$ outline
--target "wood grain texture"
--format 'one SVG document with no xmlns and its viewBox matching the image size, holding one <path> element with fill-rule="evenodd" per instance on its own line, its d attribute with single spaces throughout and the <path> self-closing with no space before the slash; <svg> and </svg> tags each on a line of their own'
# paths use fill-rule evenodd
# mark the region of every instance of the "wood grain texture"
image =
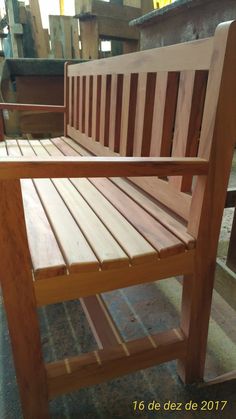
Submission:
<svg viewBox="0 0 236 419">
<path fill-rule="evenodd" d="M 0 172 L 0 179 L 6 179 L 29 178 L 86 177 L 138 176 L 172 176 L 188 174 L 192 175 L 200 174 L 205 175 L 208 170 L 208 161 L 198 158 L 140 158 L 126 157 L 122 158 L 118 157 L 72 157 L 62 156 L 53 158 L 47 157 L 23 158 L 6 157 L 1 159 Z"/>
<path fill-rule="evenodd" d="M 86 272 L 74 273 L 69 276 L 67 275 L 59 277 L 49 278 L 45 280 L 35 281 L 34 285 L 36 296 L 38 306 L 72 300 L 75 296 L 84 297 L 101 293 L 112 290 L 150 282 L 178 275 L 189 274 L 193 272 L 195 260 L 195 249 L 194 249 L 166 258 L 158 259 L 155 261 L 136 265 L 132 265 L 132 269 L 122 268 L 110 270 L 102 270 L 95 272 Z"/>
<path fill-rule="evenodd" d="M 69 74 L 70 76 L 82 74 L 85 75 L 91 74 L 96 75 L 117 73 L 124 74 L 129 74 L 137 71 L 137 67 L 140 73 L 145 72 L 169 71 L 194 70 L 198 70 L 209 69 L 211 59 L 213 39 L 211 38 L 160 48 L 157 48 L 136 53 L 126 54 L 122 56 L 112 57 L 108 59 L 102 59 L 77 65 L 77 64 L 69 66 Z"/>
<path fill-rule="evenodd" d="M 93 385 L 106 380 L 138 370 L 140 368 L 145 368 L 180 357 L 184 357 L 186 352 L 186 342 L 181 330 L 174 329 L 167 332 L 152 335 L 152 339 L 155 345 L 154 347 L 147 337 L 127 342 L 126 345 L 129 356 L 125 355 L 121 344 L 108 349 L 101 350 L 78 357 L 67 359 L 67 369 L 64 361 L 48 364 L 47 369 L 50 396 L 54 397 L 65 392 L 69 392 L 83 386 Z M 68 364 L 69 368 L 70 373 L 68 373 Z"/>
<path fill-rule="evenodd" d="M 11 340 L 17 378 L 21 400 L 22 407 L 25 417 L 44 418 L 49 418 L 47 386 L 47 382 L 41 349 L 41 345 L 37 315 L 35 298 L 28 245 L 25 225 L 20 184 L 20 181 L 9 181 L 0 181 L 1 200 L 2 200 L 0 211 L 0 227 L 1 235 L 0 246 L 2 258 L 0 266 L 0 278 L 3 296 Z M 14 254 L 14 263 L 12 263 L 12 258 Z"/>
</svg>

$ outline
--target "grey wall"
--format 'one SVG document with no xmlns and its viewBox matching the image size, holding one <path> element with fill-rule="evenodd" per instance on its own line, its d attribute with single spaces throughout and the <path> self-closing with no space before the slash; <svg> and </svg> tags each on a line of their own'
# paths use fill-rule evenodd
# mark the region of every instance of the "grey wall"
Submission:
<svg viewBox="0 0 236 419">
<path fill-rule="evenodd" d="M 145 16 L 141 24 L 137 24 L 141 32 L 141 49 L 145 49 L 178 43 L 206 37 L 213 35 L 216 27 L 220 22 L 230 20 L 236 19 L 236 0 L 180 0 L 170 6 L 173 6 L 166 12 L 161 15 L 160 10 Z"/>
</svg>

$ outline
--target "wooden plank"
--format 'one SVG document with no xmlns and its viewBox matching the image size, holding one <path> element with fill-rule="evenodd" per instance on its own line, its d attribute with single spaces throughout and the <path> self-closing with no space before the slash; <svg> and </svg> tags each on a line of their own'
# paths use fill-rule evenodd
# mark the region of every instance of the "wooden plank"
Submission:
<svg viewBox="0 0 236 419">
<path fill-rule="evenodd" d="M 157 256 L 156 252 L 153 248 L 137 231 L 120 213 L 87 179 L 71 179 L 72 182 L 97 215 L 106 226 L 106 227 L 116 239 L 117 241 L 129 256 L 133 264 L 146 263 L 144 262 L 155 260 Z"/>
<path fill-rule="evenodd" d="M 130 39 L 133 40 L 139 40 L 139 32 L 137 28 L 133 26 L 129 26 L 128 22 L 123 19 L 124 18 L 119 19 L 113 15 L 113 17 L 99 16 L 97 16 L 99 32 L 100 37 L 113 38 L 124 40 Z"/>
<path fill-rule="evenodd" d="M 91 20 L 86 20 L 84 21 L 80 20 L 80 36 L 82 47 L 82 59 L 86 60 L 91 59 L 95 59 L 99 58 L 99 41 L 98 24 L 97 19 L 89 19 Z"/>
<path fill-rule="evenodd" d="M 0 228 L 1 232 L 0 249 L 2 258 L 0 268 L 1 288 L 6 312 L 14 359 L 16 373 L 23 413 L 25 417 L 33 417 L 36 419 L 45 418 L 49 418 L 47 382 L 41 349 L 41 343 L 36 304 L 27 238 L 26 230 L 24 220 L 24 212 L 21 192 L 20 181 L 11 181 L 0 181 L 0 188 L 1 202 L 0 211 Z"/>
<path fill-rule="evenodd" d="M 69 280 L 67 275 L 34 282 L 36 297 L 38 306 L 57 303 L 57 302 L 73 300 L 76 296 L 84 297 L 102 293 L 116 289 L 147 283 L 161 279 L 193 272 L 195 260 L 195 249 L 167 258 L 159 259 L 155 261 L 140 264 L 114 270 L 101 270 L 97 272 L 81 272 L 77 274 L 71 274 Z"/>
<path fill-rule="evenodd" d="M 212 48 L 213 42 L 212 38 L 209 38 L 171 46 L 141 51 L 136 54 L 130 54 L 108 58 L 105 62 L 103 58 L 92 63 L 88 63 L 76 64 L 69 67 L 69 76 L 84 74 L 88 75 L 90 74 L 97 75 L 118 73 L 119 74 L 129 74 L 133 72 L 137 72 L 137 68 L 140 73 L 150 72 L 165 71 L 200 70 L 204 70 L 209 69 L 211 60 Z"/>
<path fill-rule="evenodd" d="M 0 178 L 6 178 L 10 179 L 19 178 L 43 178 L 47 177 L 51 178 L 66 177 L 107 177 L 132 176 L 136 177 L 143 176 L 161 176 L 191 174 L 189 175 L 199 174 L 203 175 L 207 173 L 208 169 L 208 163 L 205 159 L 189 158 L 182 159 L 180 158 L 155 158 L 103 157 L 74 157 L 61 156 L 53 158 L 48 157 L 36 158 L 20 158 L 8 157 L 2 158 L 0 169 Z"/>
<path fill-rule="evenodd" d="M 38 196 L 36 192 L 32 180 L 23 180 L 21 184 L 22 188 L 24 206 L 27 232 L 35 279 L 38 280 L 43 278 L 52 277 L 65 274 L 66 272 L 66 265 L 58 246 Z"/>
<path fill-rule="evenodd" d="M 63 58 L 67 59 L 80 58 L 79 43 L 78 26 L 78 22 L 72 17 L 68 16 L 64 16 L 50 15 L 49 18 L 50 31 L 52 47 L 52 51 L 56 59 L 57 58 Z"/>
<path fill-rule="evenodd" d="M 122 345 L 118 345 L 113 348 L 105 350 L 101 350 L 78 357 L 67 359 L 66 363 L 63 361 L 47 365 L 47 370 L 49 385 L 49 392 L 50 396 L 54 396 L 71 391 L 79 387 L 93 385 L 112 378 L 135 371 L 141 368 L 143 369 L 159 363 L 166 362 L 180 357 L 184 357 L 186 352 L 186 343 L 183 335 L 180 330 L 174 329 L 170 331 L 152 335 L 152 342 L 157 346 L 153 346 L 149 339 L 146 337 L 140 339 L 127 342 L 126 345 L 129 356 L 124 355 L 123 349 Z"/>
<path fill-rule="evenodd" d="M 15 9 L 15 5 L 13 0 L 6 0 L 6 9 L 7 13 L 10 32 L 10 39 L 12 52 L 12 56 L 15 58 L 19 58 L 23 55 L 22 46 L 22 40 L 17 39 L 16 36 L 18 32 L 21 36 L 23 33 L 23 29 L 21 24 L 17 24 L 16 22 Z"/>
<path fill-rule="evenodd" d="M 100 111 L 100 123 L 99 142 L 103 145 L 105 145 L 105 119 L 106 101 L 106 96 L 107 80 L 107 76 L 105 75 L 104 74 L 101 78 L 101 92 Z"/>
<path fill-rule="evenodd" d="M 27 232 L 35 279 L 45 278 L 65 274 L 66 272 L 66 265 L 58 246 L 38 196 L 36 192 L 32 180 L 22 180 L 21 184 L 22 190 Z M 27 140 L 18 140 L 18 144 L 21 151 L 24 156 L 29 156 L 34 154 L 33 148 Z"/>
<path fill-rule="evenodd" d="M 0 157 L 7 156 L 7 150 L 5 142 L 0 142 Z"/>
<path fill-rule="evenodd" d="M 172 215 L 165 210 L 159 205 L 148 197 L 142 191 L 137 189 L 131 184 L 121 178 L 112 178 L 112 182 L 114 183 L 129 196 L 143 208 L 147 211 L 153 216 L 161 223 L 181 240 L 189 249 L 195 247 L 195 241 L 192 236 L 188 234 L 186 226 L 177 219 Z"/>
<path fill-rule="evenodd" d="M 136 156 L 141 156 L 142 146 L 144 127 L 144 121 L 145 103 L 146 97 L 147 77 L 147 73 L 139 73 L 138 78 L 137 94 L 136 109 L 135 127 L 134 132 L 134 136 L 133 155 Z"/>
<path fill-rule="evenodd" d="M 35 180 L 35 185 L 51 225 L 52 230 L 53 230 L 61 249 L 64 258 L 69 266 L 70 272 L 98 269 L 98 261 L 84 237 L 75 221 L 51 181 L 47 179 L 40 179 L 39 181 Z M 53 144 L 48 140 L 41 140 L 41 150 L 38 145 L 37 153 L 40 157 L 47 151 L 50 155 L 55 156 L 62 155 L 62 152 Z M 61 219 L 65 220 L 64 221 L 62 226 Z M 73 237 L 69 238 L 71 234 Z"/>
<path fill-rule="evenodd" d="M 42 24 L 40 9 L 38 0 L 29 0 L 30 9 L 32 17 L 34 35 L 35 41 L 35 45 L 37 52 L 38 58 L 48 58 L 47 47 L 45 40 Z"/>
<path fill-rule="evenodd" d="M 112 269 L 129 265 L 129 259 L 117 242 L 95 214 L 92 208 L 84 200 L 77 190 L 68 179 L 54 179 L 53 183 L 79 227 L 98 259 L 101 265 L 102 269 Z"/>
<path fill-rule="evenodd" d="M 69 86 L 68 67 L 68 63 L 65 63 L 64 66 L 64 106 L 65 110 L 64 115 L 64 134 L 66 137 L 67 133 L 67 128 L 69 121 Z"/>
<path fill-rule="evenodd" d="M 115 151 L 115 141 L 116 121 L 116 115 L 117 95 L 117 91 L 118 75 L 114 74 L 111 77 L 111 93 L 110 112 L 109 131 L 109 149 L 110 147 L 112 151 Z"/>
<path fill-rule="evenodd" d="M 136 229 L 158 252 L 161 257 L 166 257 L 184 251 L 185 247 L 183 243 L 167 230 L 157 221 L 125 194 L 106 179 L 89 179 L 98 189 L 117 209 Z M 139 223 L 141 219 L 143 223 Z"/>
<path fill-rule="evenodd" d="M 236 130 L 234 112 L 236 105 L 236 97 L 232 93 L 232 88 L 235 84 L 236 56 L 234 47 L 236 36 L 236 22 L 228 22 L 219 26 L 216 31 L 212 56 L 212 61 L 209 73 L 207 90 L 198 156 L 212 158 L 208 178 L 198 177 L 193 194 L 188 231 L 194 236 L 198 237 L 198 242 L 196 258 L 196 272 L 190 283 L 186 277 L 183 304 L 184 309 L 182 319 L 189 342 L 188 357 L 180 364 L 181 373 L 186 382 L 190 382 L 203 379 L 205 357 L 214 278 L 214 272 L 219 233 L 225 201 L 227 187 L 235 144 L 235 136 Z M 227 138 L 227 148 L 224 144 L 223 138 Z M 191 300 L 191 306 L 188 305 Z"/>
<path fill-rule="evenodd" d="M 65 205 L 63 201 L 50 180 L 46 179 L 39 179 L 34 181 L 35 186 L 45 210 L 55 236 L 60 246 L 63 256 L 66 261 L 68 268 L 70 272 L 95 271 L 99 269 L 99 264 L 95 256 L 74 219 Z"/>
<path fill-rule="evenodd" d="M 133 154 L 133 144 L 135 124 L 136 109 L 137 93 L 137 87 L 138 79 L 137 74 L 124 75 L 123 82 L 122 110 L 121 119 L 121 127 L 120 150 L 120 155 L 125 156 L 129 156 Z"/>
<path fill-rule="evenodd" d="M 180 157 L 186 156 L 187 143 L 188 137 L 189 126 L 191 115 L 193 94 L 195 75 L 195 71 L 184 71 L 180 73 L 180 77 L 178 97 L 176 115 L 175 123 L 175 127 L 172 150 L 172 157 Z M 181 190 L 182 178 L 173 177 L 168 181 L 177 188 Z"/>
<path fill-rule="evenodd" d="M 22 156 L 22 154 L 18 145 L 17 140 L 11 139 L 13 140 L 6 140 L 5 145 L 6 143 L 7 153 L 12 157 L 17 157 Z"/>
<path fill-rule="evenodd" d="M 172 141 L 176 107 L 179 75 L 177 72 L 158 72 L 157 74 L 153 115 L 153 119 L 151 139 L 150 152 L 150 156 L 170 156 Z"/>
<path fill-rule="evenodd" d="M 129 180 L 149 194 L 152 197 L 156 199 L 163 204 L 172 211 L 182 218 L 187 221 L 189 220 L 189 216 L 191 203 L 191 196 L 182 192 L 178 191 L 171 185 L 164 180 L 153 177 L 129 177 Z"/>
<path fill-rule="evenodd" d="M 91 329 L 97 343 L 99 349 L 113 347 L 118 344 L 121 344 L 123 341 L 115 324 L 106 307 L 105 303 L 100 295 L 91 296 L 80 299 L 81 304 L 85 313 Z"/>
</svg>

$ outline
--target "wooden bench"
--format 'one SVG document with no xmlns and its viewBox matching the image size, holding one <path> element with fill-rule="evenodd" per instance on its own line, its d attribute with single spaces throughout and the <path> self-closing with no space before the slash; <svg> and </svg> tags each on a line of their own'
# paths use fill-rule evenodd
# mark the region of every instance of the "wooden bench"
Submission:
<svg viewBox="0 0 236 419">
<path fill-rule="evenodd" d="M 236 49 L 236 22 L 220 24 L 213 38 L 86 63 L 66 66 L 65 83 L 65 106 L 50 109 L 65 113 L 65 136 L 48 140 L 7 140 L 0 142 L 0 238 L 0 278 L 11 338 L 18 384 L 25 418 L 49 418 L 48 399 L 63 393 L 153 365 L 177 359 L 179 373 L 184 382 L 189 383 L 203 379 L 205 357 L 217 245 L 236 133 Z M 121 337 L 100 294 L 107 291 L 167 278 L 176 275 L 183 275 L 182 312 L 178 328 L 126 342 Z M 80 298 L 98 345 L 97 351 L 45 365 L 43 361 L 36 307 L 68 300 Z M 28 105 L 1 104 L 1 109 L 28 109 Z"/>
</svg>

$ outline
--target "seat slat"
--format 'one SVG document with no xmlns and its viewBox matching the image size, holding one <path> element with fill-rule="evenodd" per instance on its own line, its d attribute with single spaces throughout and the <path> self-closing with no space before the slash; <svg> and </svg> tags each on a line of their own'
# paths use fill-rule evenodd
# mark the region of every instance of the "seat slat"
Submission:
<svg viewBox="0 0 236 419">
<path fill-rule="evenodd" d="M 49 277 L 66 274 L 66 264 L 63 258 L 56 241 L 38 196 L 36 192 L 32 180 L 22 180 L 21 183 L 26 223 L 27 232 L 35 279 L 43 279 Z"/>
<path fill-rule="evenodd" d="M 95 270 L 99 269 L 99 262 L 91 249 L 84 236 L 71 214 L 52 183 L 49 179 L 36 179 L 34 183 L 43 205 L 51 226 L 59 244 L 61 250 L 68 266 L 69 272 L 75 272 Z M 62 154 L 60 150 L 49 140 L 41 140 L 41 150 L 37 143 L 37 147 L 38 155 L 44 154 L 46 149 L 53 156 Z"/>
<path fill-rule="evenodd" d="M 34 186 L 32 180 L 24 179 L 21 183 L 22 192 L 26 223 L 27 232 L 35 279 L 42 279 L 59 275 L 62 275 L 66 273 L 66 265 L 52 231 L 41 203 Z M 27 140 L 18 140 L 18 145 L 20 150 L 24 156 L 31 156 L 35 154 L 30 144 Z"/>
<path fill-rule="evenodd" d="M 168 212 L 163 209 L 156 203 L 146 196 L 142 191 L 137 189 L 131 184 L 121 178 L 112 178 L 112 182 L 114 182 L 120 189 L 126 193 L 136 202 L 152 215 L 160 222 L 169 230 L 174 234 L 182 241 L 184 242 L 186 246 L 190 249 L 194 247 L 195 240 L 191 235 L 187 233 L 187 229 L 185 225 L 172 216 L 168 214 Z"/>
<path fill-rule="evenodd" d="M 112 236 L 99 219 L 94 212 L 84 200 L 68 179 L 55 179 L 53 182 L 70 212 L 73 216 L 101 264 L 103 269 L 116 268 L 129 265 L 129 259 Z M 48 147 L 52 156 L 63 152 L 74 153 L 75 156 L 79 154 L 73 150 L 59 138 L 55 138 L 53 142 L 56 148 Z"/>
<path fill-rule="evenodd" d="M 7 150 L 5 142 L 0 142 L 0 157 L 6 157 L 7 155 Z"/>
<path fill-rule="evenodd" d="M 34 181 L 38 193 L 42 202 L 55 235 L 60 246 L 61 250 L 66 261 L 70 272 L 75 272 L 95 270 L 99 270 L 99 264 L 97 259 L 91 249 L 84 236 L 59 194 L 50 180 L 46 179 L 39 179 Z"/>
<path fill-rule="evenodd" d="M 90 180 L 97 188 L 122 214 L 145 238 L 159 253 L 161 257 L 164 257 L 184 251 L 185 247 L 183 243 L 167 230 L 158 222 L 124 193 L 120 190 L 107 179 L 94 178 Z"/>
<path fill-rule="evenodd" d="M 14 139 L 9 140 L 7 139 L 5 143 L 6 143 L 6 146 L 8 154 L 12 157 L 17 157 L 22 156 L 22 154 L 18 145 L 17 141 Z"/>
<path fill-rule="evenodd" d="M 94 210 L 98 216 L 106 226 L 111 233 L 116 239 L 117 241 L 129 256 L 132 261 L 132 264 L 142 263 L 146 261 L 156 260 L 157 254 L 155 250 L 136 230 L 117 210 L 87 179 L 71 179 L 71 181 L 80 192 L 83 197 Z"/>
<path fill-rule="evenodd" d="M 129 259 L 112 236 L 99 219 L 94 212 L 84 200 L 77 190 L 68 179 L 55 179 L 53 182 L 61 196 L 80 228 L 93 250 L 100 262 L 103 269 L 116 268 L 129 265 Z"/>
<path fill-rule="evenodd" d="M 140 205 L 158 220 L 162 224 L 182 241 L 185 243 L 186 247 L 190 249 L 194 247 L 195 240 L 191 235 L 187 233 L 187 229 L 186 226 L 164 210 L 155 202 L 154 202 L 149 198 L 140 190 L 135 187 L 124 179 L 118 178 L 112 178 L 112 182 L 114 183 L 127 194 L 136 202 Z M 51 141 L 56 141 L 57 147 L 62 150 L 66 151 L 69 155 L 89 155 L 91 154 L 78 145 L 71 139 L 65 137 L 61 138 L 54 139 Z M 90 204 L 96 208 L 97 203 L 95 201 Z M 65 148 L 65 143 L 70 146 L 69 148 Z M 109 217 L 109 212 L 106 216 Z M 97 196 L 97 202 L 99 199 Z"/>
</svg>

